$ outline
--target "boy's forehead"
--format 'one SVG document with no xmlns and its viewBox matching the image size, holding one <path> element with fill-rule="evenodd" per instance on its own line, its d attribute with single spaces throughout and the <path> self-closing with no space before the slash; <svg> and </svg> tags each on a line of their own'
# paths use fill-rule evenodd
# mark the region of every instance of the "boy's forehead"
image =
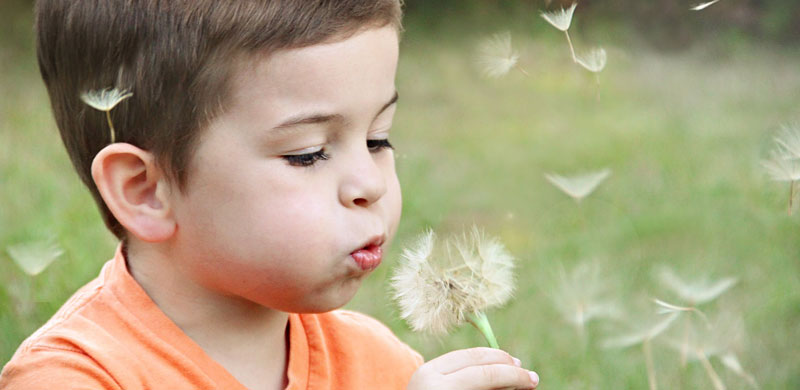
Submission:
<svg viewBox="0 0 800 390">
<path fill-rule="evenodd" d="M 234 71 L 230 103 L 235 106 L 268 99 L 273 103 L 268 111 L 296 110 L 298 104 L 331 104 L 348 96 L 358 89 L 368 98 L 375 94 L 374 98 L 384 101 L 394 95 L 394 81 L 398 56 L 398 38 L 396 28 L 389 26 L 365 30 L 343 39 L 297 48 L 279 50 L 272 53 L 257 55 L 246 61 Z"/>
<path fill-rule="evenodd" d="M 396 28 L 387 26 L 380 28 L 367 29 L 346 37 L 297 48 L 280 49 L 268 54 L 255 55 L 250 62 L 250 66 L 245 67 L 238 75 L 242 84 L 247 85 L 249 80 L 266 78 L 274 80 L 302 82 L 306 79 L 322 76 L 327 78 L 337 75 L 347 68 L 359 67 L 369 71 L 377 70 L 381 63 L 388 64 L 397 62 L 398 40 Z"/>
</svg>

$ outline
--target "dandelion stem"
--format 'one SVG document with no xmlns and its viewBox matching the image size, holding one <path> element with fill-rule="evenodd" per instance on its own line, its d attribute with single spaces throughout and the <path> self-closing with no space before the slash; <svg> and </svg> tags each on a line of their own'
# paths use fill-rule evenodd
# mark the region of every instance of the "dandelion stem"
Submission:
<svg viewBox="0 0 800 390">
<path fill-rule="evenodd" d="M 521 73 L 526 76 L 530 76 L 530 74 L 522 67 L 518 64 L 516 64 L 515 67 L 520 70 Z"/>
<path fill-rule="evenodd" d="M 499 345 L 494 335 L 490 324 L 485 314 L 481 312 L 477 312 L 479 313 L 470 314 L 467 321 L 479 330 L 492 348 L 499 349 Z"/>
<path fill-rule="evenodd" d="M 726 387 L 716 372 L 708 359 L 705 354 L 702 350 L 697 350 L 696 352 L 714 386 L 715 390 L 726 390 Z"/>
<path fill-rule="evenodd" d="M 111 118 L 110 114 L 110 110 L 107 110 L 106 113 L 107 121 L 110 129 L 111 141 L 112 144 L 115 143 L 115 131 Z"/>
<path fill-rule="evenodd" d="M 571 39 L 569 35 L 568 30 L 565 31 L 566 39 L 567 39 L 571 54 L 573 62 L 576 63 L 577 63 L 577 59 Z"/>
<path fill-rule="evenodd" d="M 791 216 L 792 214 L 793 199 L 794 193 L 794 189 L 795 181 L 790 181 L 789 187 L 790 185 L 790 187 L 788 203 L 788 215 Z"/>
<path fill-rule="evenodd" d="M 657 390 L 657 384 L 655 374 L 654 364 L 652 354 L 652 352 L 649 339 L 645 339 L 642 344 L 643 352 L 644 352 L 647 371 L 649 387 L 650 390 Z"/>
</svg>

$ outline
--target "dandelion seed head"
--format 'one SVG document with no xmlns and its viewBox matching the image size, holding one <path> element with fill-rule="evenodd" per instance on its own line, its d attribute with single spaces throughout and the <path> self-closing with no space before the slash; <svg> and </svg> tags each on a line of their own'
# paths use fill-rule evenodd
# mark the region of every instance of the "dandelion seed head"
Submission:
<svg viewBox="0 0 800 390">
<path fill-rule="evenodd" d="M 126 90 L 122 90 L 115 88 L 107 88 L 100 90 L 93 90 L 87 91 L 81 94 L 81 100 L 88 105 L 100 111 L 110 111 L 117 105 L 124 100 L 134 95 L 132 93 Z"/>
<path fill-rule="evenodd" d="M 478 53 L 478 62 L 485 76 L 492 78 L 499 78 L 506 74 L 517 64 L 519 57 L 518 53 L 512 48 L 510 32 L 506 32 L 498 33 L 484 40 L 479 44 Z"/>
<path fill-rule="evenodd" d="M 574 3 L 566 10 L 562 8 L 551 12 L 541 12 L 541 17 L 558 29 L 562 31 L 567 31 L 570 27 L 573 16 L 577 3 Z"/>
<path fill-rule="evenodd" d="M 391 284 L 395 298 L 401 310 L 401 317 L 407 320 L 414 330 L 442 334 L 465 321 L 468 315 L 504 304 L 512 295 L 514 286 L 513 275 L 513 258 L 497 239 L 487 236 L 475 226 L 471 232 L 449 239 L 442 245 L 437 246 L 434 231 L 428 231 L 418 238 L 416 242 L 403 250 L 401 263 L 393 275 Z"/>
<path fill-rule="evenodd" d="M 593 192 L 611 173 L 611 169 L 604 169 L 599 171 L 590 173 L 567 177 L 556 174 L 545 174 L 545 178 L 555 186 L 572 198 L 579 202 Z"/>
<path fill-rule="evenodd" d="M 63 250 L 52 238 L 46 240 L 29 242 L 12 245 L 7 248 L 7 252 L 14 262 L 27 274 L 31 276 L 35 276 L 41 273 L 51 264 L 63 254 Z"/>
<path fill-rule="evenodd" d="M 495 307 L 503 304 L 512 296 L 514 287 L 513 271 L 514 265 L 514 259 L 499 240 L 494 237 L 489 237 L 480 229 L 473 227 L 469 234 L 465 233 L 459 238 L 455 239 L 452 244 L 459 253 L 462 261 L 468 266 L 473 277 L 476 282 L 472 284 L 476 289 L 475 293 L 485 302 L 480 304 L 484 307 Z M 474 311 L 481 311 L 481 307 L 476 307 Z"/>
<path fill-rule="evenodd" d="M 703 278 L 693 281 L 686 281 L 682 279 L 673 271 L 667 267 L 661 267 L 658 273 L 658 278 L 662 283 L 666 287 L 678 295 L 680 298 L 693 305 L 699 305 L 714 300 L 737 283 L 737 279 L 732 277 L 728 277 L 713 281 Z"/>
<path fill-rule="evenodd" d="M 607 59 L 607 54 L 605 49 L 601 48 L 593 48 L 588 52 L 582 55 L 577 56 L 576 59 L 579 65 L 580 65 L 589 71 L 594 73 L 598 73 L 602 71 L 606 65 Z"/>
</svg>

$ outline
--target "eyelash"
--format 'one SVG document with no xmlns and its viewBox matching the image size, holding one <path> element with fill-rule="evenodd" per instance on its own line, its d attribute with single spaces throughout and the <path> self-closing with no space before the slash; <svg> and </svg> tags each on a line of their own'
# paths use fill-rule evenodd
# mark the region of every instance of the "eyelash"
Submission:
<svg viewBox="0 0 800 390">
<path fill-rule="evenodd" d="M 312 153 L 296 155 L 288 155 L 280 156 L 284 159 L 290 164 L 288 165 L 305 167 L 314 165 L 317 161 L 322 160 L 326 160 L 331 157 L 326 153 L 324 149 L 319 150 L 319 151 Z"/>
<path fill-rule="evenodd" d="M 394 149 L 394 148 L 388 139 L 378 139 L 374 140 L 367 140 L 367 146 L 370 151 L 374 153 L 386 148 L 390 149 Z"/>
<path fill-rule="evenodd" d="M 330 159 L 330 155 L 326 153 L 324 148 L 316 152 L 297 155 L 288 155 L 280 156 L 293 166 L 308 167 L 314 165 L 317 161 Z M 377 140 L 367 140 L 367 147 L 371 153 L 376 153 L 384 149 L 394 149 L 394 148 L 388 139 L 379 139 Z"/>
</svg>

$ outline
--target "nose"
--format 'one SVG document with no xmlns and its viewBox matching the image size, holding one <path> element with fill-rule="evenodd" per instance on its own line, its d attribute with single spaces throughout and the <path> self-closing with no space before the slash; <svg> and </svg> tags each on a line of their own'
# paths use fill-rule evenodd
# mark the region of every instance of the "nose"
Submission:
<svg viewBox="0 0 800 390">
<path fill-rule="evenodd" d="M 339 190 L 339 197 L 342 204 L 347 207 L 367 207 L 378 201 L 387 192 L 387 184 L 385 176 L 380 166 L 376 163 L 375 156 L 364 148 L 349 160 Z"/>
</svg>

